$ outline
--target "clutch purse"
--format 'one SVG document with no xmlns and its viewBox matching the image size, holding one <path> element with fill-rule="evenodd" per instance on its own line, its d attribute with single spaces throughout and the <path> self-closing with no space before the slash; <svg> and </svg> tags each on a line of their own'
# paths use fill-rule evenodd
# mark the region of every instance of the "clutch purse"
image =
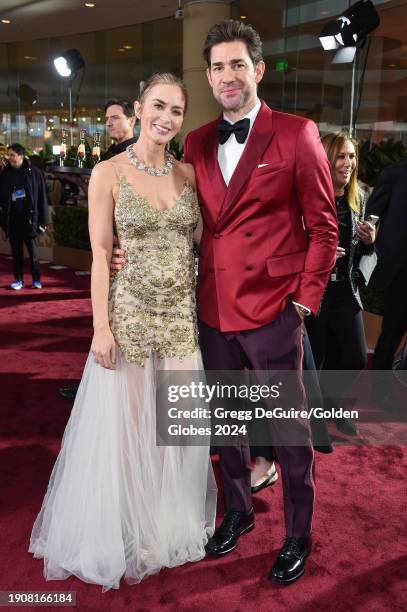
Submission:
<svg viewBox="0 0 407 612">
<path fill-rule="evenodd" d="M 366 287 L 370 280 L 372 274 L 376 266 L 377 262 L 377 256 L 376 252 L 370 253 L 372 254 L 362 256 L 359 263 L 359 271 L 363 277 L 364 282 Z"/>
</svg>

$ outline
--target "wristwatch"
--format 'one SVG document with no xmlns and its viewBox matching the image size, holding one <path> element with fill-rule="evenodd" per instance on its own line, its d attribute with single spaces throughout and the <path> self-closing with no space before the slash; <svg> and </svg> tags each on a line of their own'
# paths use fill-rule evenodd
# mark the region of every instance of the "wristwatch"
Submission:
<svg viewBox="0 0 407 612">
<path fill-rule="evenodd" d="M 310 309 L 304 306 L 303 305 L 293 301 L 292 303 L 296 306 L 303 316 L 309 316 L 311 313 Z"/>
</svg>

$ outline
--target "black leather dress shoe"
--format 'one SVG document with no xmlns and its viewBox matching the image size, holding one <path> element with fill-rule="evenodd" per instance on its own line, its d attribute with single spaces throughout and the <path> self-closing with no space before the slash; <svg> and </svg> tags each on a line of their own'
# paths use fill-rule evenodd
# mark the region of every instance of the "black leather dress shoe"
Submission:
<svg viewBox="0 0 407 612">
<path fill-rule="evenodd" d="M 287 537 L 285 541 L 284 546 L 280 552 L 276 562 L 271 571 L 269 577 L 273 582 L 284 585 L 292 583 L 303 575 L 305 568 L 305 562 L 310 550 L 309 546 L 310 544 L 308 537 L 297 538 L 291 537 Z"/>
<path fill-rule="evenodd" d="M 58 391 L 61 397 L 65 399 L 75 399 L 78 390 L 78 386 L 74 386 L 76 387 L 61 388 L 60 387 Z"/>
<path fill-rule="evenodd" d="M 222 556 L 234 550 L 237 546 L 238 538 L 243 534 L 252 530 L 254 526 L 254 515 L 252 507 L 248 513 L 237 511 L 230 511 L 226 514 L 222 523 L 209 540 L 205 548 L 207 554 L 211 556 Z"/>
</svg>

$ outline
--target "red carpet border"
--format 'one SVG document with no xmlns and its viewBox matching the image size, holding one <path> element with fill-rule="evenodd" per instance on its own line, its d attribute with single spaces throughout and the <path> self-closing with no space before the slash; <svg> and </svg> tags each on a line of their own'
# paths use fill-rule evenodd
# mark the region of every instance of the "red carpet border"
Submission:
<svg viewBox="0 0 407 612">
<path fill-rule="evenodd" d="M 85 584 L 74 578 L 59 582 L 45 582 L 42 572 L 42 561 L 33 559 L 27 551 L 31 527 L 40 506 L 72 404 L 58 396 L 58 387 L 71 385 L 80 378 L 91 338 L 91 312 L 88 276 L 76 276 L 73 270 L 54 270 L 43 264 L 43 291 L 24 289 L 18 293 L 9 290 L 11 261 L 0 255 L 0 340 L 1 346 L 0 379 L 1 388 L 0 439 L 0 539 L 1 545 L 0 590 L 23 590 L 76 591 L 77 610 L 98 612 L 128 610 L 143 612 L 154 610 L 172 611 L 301 612 L 330 611 L 394 612 L 407 610 L 406 500 L 406 447 L 337 447 L 334 455 L 316 455 L 317 498 L 314 522 L 314 546 L 304 578 L 289 587 L 277 587 L 268 582 L 267 575 L 283 539 L 281 481 L 255 497 L 256 528 L 240 540 L 238 550 L 220 560 L 207 559 L 202 562 L 164 571 L 132 587 L 123 582 L 120 590 L 102 593 L 101 587 Z"/>
</svg>

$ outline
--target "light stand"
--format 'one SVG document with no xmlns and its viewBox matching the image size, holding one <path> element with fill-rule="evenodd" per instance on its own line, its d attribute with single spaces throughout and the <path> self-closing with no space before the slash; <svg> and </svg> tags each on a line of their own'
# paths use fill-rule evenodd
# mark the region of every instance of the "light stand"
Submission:
<svg viewBox="0 0 407 612">
<path fill-rule="evenodd" d="M 380 20 L 379 16 L 371 0 L 360 0 L 336 19 L 325 24 L 319 36 L 320 41 L 325 51 L 336 50 L 335 56 L 332 61 L 333 64 L 344 63 L 352 63 L 351 88 L 349 127 L 349 133 L 352 137 L 355 129 L 356 121 L 356 117 L 360 103 L 361 91 L 359 91 L 359 101 L 355 108 L 356 65 L 359 55 L 359 51 L 366 43 L 368 34 L 378 27 Z M 367 56 L 370 44 L 368 45 L 366 56 L 365 66 L 366 68 Z M 364 75 L 363 69 L 362 80 Z"/>
<path fill-rule="evenodd" d="M 73 115 L 72 92 L 72 85 L 75 78 L 79 71 L 85 69 L 85 62 L 78 49 L 70 49 L 54 59 L 54 65 L 59 75 L 64 78 L 69 78 L 68 92 L 69 96 L 69 113 L 70 135 L 70 145 L 73 146 Z M 82 79 L 79 88 L 77 98 L 79 97 L 79 91 L 82 84 L 83 76 L 83 71 L 82 74 Z"/>
<path fill-rule="evenodd" d="M 69 83 L 69 89 L 68 87 L 69 97 L 69 116 L 70 136 L 70 145 L 72 148 L 73 144 L 73 118 L 72 97 L 72 79 Z"/>
<path fill-rule="evenodd" d="M 356 61 L 358 56 L 358 52 L 356 52 L 355 57 L 352 64 L 351 90 L 350 110 L 349 127 L 349 133 L 352 138 L 356 121 L 354 123 L 354 106 L 355 92 L 356 70 Z"/>
</svg>

